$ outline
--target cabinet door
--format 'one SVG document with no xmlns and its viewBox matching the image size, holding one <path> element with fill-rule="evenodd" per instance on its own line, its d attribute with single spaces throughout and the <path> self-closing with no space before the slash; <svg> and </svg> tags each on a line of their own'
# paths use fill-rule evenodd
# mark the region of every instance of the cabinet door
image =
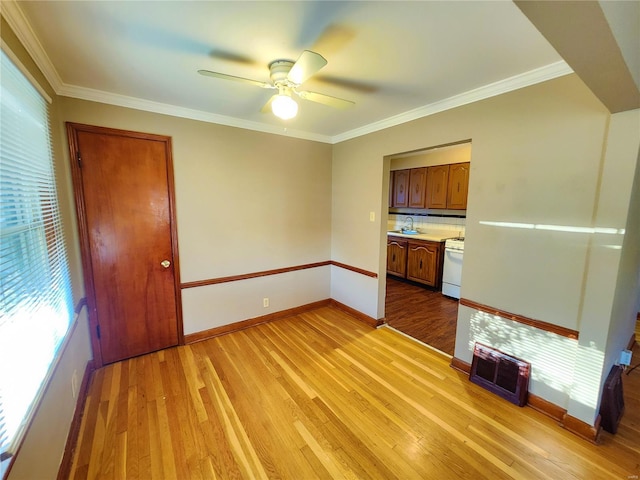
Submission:
<svg viewBox="0 0 640 480">
<path fill-rule="evenodd" d="M 438 166 L 428 167 L 427 177 L 426 202 L 426 207 L 443 209 L 447 208 L 447 190 L 449 174 L 449 165 L 440 165 Z"/>
<path fill-rule="evenodd" d="M 407 242 L 393 238 L 389 238 L 387 246 L 387 273 L 390 274 L 402 277 L 406 277 L 407 251 Z"/>
<path fill-rule="evenodd" d="M 425 197 L 427 173 L 427 167 L 410 169 L 410 171 L 409 207 L 414 208 L 425 208 Z"/>
<path fill-rule="evenodd" d="M 423 242 L 418 243 L 408 243 L 407 272 L 406 278 L 418 282 L 433 286 L 438 286 L 440 280 L 437 278 L 438 264 L 438 259 L 440 248 L 438 244 Z"/>
<path fill-rule="evenodd" d="M 468 163 L 450 164 L 449 171 L 448 196 L 447 201 L 447 208 L 452 209 L 467 209 L 467 203 L 469 172 L 470 164 Z"/>
<path fill-rule="evenodd" d="M 389 186 L 389 201 L 388 206 L 391 207 L 393 206 L 393 196 L 394 176 L 394 171 L 390 171 Z"/>
<path fill-rule="evenodd" d="M 393 196 L 394 194 L 393 205 L 395 207 L 408 207 L 408 193 L 410 170 L 398 170 L 394 172 L 394 181 Z"/>
</svg>

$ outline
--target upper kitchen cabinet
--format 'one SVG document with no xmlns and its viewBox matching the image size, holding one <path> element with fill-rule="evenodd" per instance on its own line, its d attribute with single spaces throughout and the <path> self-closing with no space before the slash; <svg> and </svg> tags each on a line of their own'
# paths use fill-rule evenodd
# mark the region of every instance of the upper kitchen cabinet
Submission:
<svg viewBox="0 0 640 480">
<path fill-rule="evenodd" d="M 449 167 L 448 192 L 447 197 L 447 208 L 451 209 L 466 210 L 467 206 L 467 202 L 469 175 L 470 163 L 465 163 L 452 164 Z"/>
<path fill-rule="evenodd" d="M 408 195 L 410 172 L 410 170 L 399 170 L 394 172 L 393 179 L 393 207 L 408 207 L 409 200 Z"/>
<path fill-rule="evenodd" d="M 447 209 L 447 195 L 450 165 L 439 165 L 437 166 L 428 167 L 427 182 L 427 193 L 426 208 Z"/>
<path fill-rule="evenodd" d="M 391 156 L 389 164 L 391 174 L 389 196 L 391 213 L 401 213 L 426 215 L 437 214 L 455 216 L 464 216 L 464 211 L 467 207 L 467 197 L 472 145 L 470 141 L 463 141 L 458 143 L 428 148 L 421 151 L 414 151 Z M 437 212 L 441 210 L 452 210 L 449 212 Z M 425 210 L 435 210 L 435 212 L 429 212 Z"/>
<path fill-rule="evenodd" d="M 412 208 L 425 208 L 427 174 L 427 168 L 416 168 L 410 170 L 409 207 Z"/>
</svg>

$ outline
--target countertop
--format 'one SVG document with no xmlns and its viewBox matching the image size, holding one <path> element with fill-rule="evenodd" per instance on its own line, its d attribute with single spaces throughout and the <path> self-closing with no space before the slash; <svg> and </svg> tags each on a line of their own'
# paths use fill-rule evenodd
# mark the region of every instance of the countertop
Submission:
<svg viewBox="0 0 640 480">
<path fill-rule="evenodd" d="M 434 242 L 443 242 L 447 239 L 459 237 L 456 233 L 436 232 L 427 232 L 415 234 L 407 234 L 399 233 L 395 231 L 388 231 L 387 234 L 389 236 L 393 236 L 405 238 L 409 240 L 411 239 L 431 241 Z"/>
</svg>

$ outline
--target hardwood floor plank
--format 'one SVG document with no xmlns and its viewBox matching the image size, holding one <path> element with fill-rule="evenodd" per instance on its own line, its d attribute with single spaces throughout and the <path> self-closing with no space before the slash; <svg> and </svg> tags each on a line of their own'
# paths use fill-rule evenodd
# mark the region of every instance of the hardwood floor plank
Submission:
<svg viewBox="0 0 640 480">
<path fill-rule="evenodd" d="M 423 342 L 444 353 L 453 356 L 454 352 L 457 321 L 458 301 L 442 295 L 441 291 L 428 288 L 388 276 L 386 286 L 385 317 L 387 324 L 406 334 Z"/>
<path fill-rule="evenodd" d="M 96 371 L 91 380 L 70 475 L 71 479 L 249 479 L 260 478 L 303 479 L 319 478 L 424 479 L 618 479 L 640 475 L 638 417 L 632 412 L 623 418 L 618 435 L 602 434 L 602 445 L 593 445 L 559 427 L 554 420 L 532 409 L 518 407 L 469 382 L 467 376 L 450 368 L 450 359 L 387 328 L 373 329 L 337 309 L 325 307 L 234 333 L 113 364 Z M 640 398 L 640 371 L 622 378 L 630 407 Z"/>
</svg>

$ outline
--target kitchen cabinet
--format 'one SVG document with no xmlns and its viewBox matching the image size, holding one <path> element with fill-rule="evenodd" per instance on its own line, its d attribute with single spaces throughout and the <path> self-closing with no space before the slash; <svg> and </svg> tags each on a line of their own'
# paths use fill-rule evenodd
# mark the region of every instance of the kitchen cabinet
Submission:
<svg viewBox="0 0 640 480">
<path fill-rule="evenodd" d="M 407 240 L 399 237 L 393 237 L 389 236 L 387 243 L 387 273 L 389 274 L 398 276 L 404 278 L 406 277 L 407 255 Z"/>
<path fill-rule="evenodd" d="M 447 196 L 450 165 L 439 165 L 437 166 L 428 167 L 427 178 L 427 187 L 426 208 L 447 209 Z"/>
<path fill-rule="evenodd" d="M 444 252 L 443 243 L 416 239 L 408 240 L 402 237 L 387 236 L 387 274 L 396 276 L 438 288 L 441 286 L 443 258 Z"/>
<path fill-rule="evenodd" d="M 452 209 L 457 209 L 466 210 L 467 206 L 468 187 L 470 163 L 465 163 L 453 164 L 449 166 L 448 195 L 447 196 L 447 208 Z"/>
<path fill-rule="evenodd" d="M 409 186 L 410 170 L 398 170 L 394 172 L 393 191 L 393 207 L 408 207 L 408 192 Z"/>
<path fill-rule="evenodd" d="M 436 242 L 416 241 L 408 241 L 406 279 L 426 284 L 435 287 L 439 287 L 441 282 L 442 262 L 442 251 L 441 244 Z"/>
<path fill-rule="evenodd" d="M 390 179 L 389 206 L 394 207 L 438 209 L 466 210 L 469 178 L 470 162 L 452 164 L 391 171 Z"/>
<path fill-rule="evenodd" d="M 415 168 L 410 170 L 409 193 L 409 198 L 408 207 L 413 208 L 425 208 L 425 200 L 427 176 L 427 167 Z"/>
<path fill-rule="evenodd" d="M 391 206 L 396 207 L 425 208 L 425 199 L 427 172 L 427 167 L 421 168 L 398 170 L 392 172 L 393 184 L 393 188 L 390 194 L 392 198 Z"/>
</svg>

